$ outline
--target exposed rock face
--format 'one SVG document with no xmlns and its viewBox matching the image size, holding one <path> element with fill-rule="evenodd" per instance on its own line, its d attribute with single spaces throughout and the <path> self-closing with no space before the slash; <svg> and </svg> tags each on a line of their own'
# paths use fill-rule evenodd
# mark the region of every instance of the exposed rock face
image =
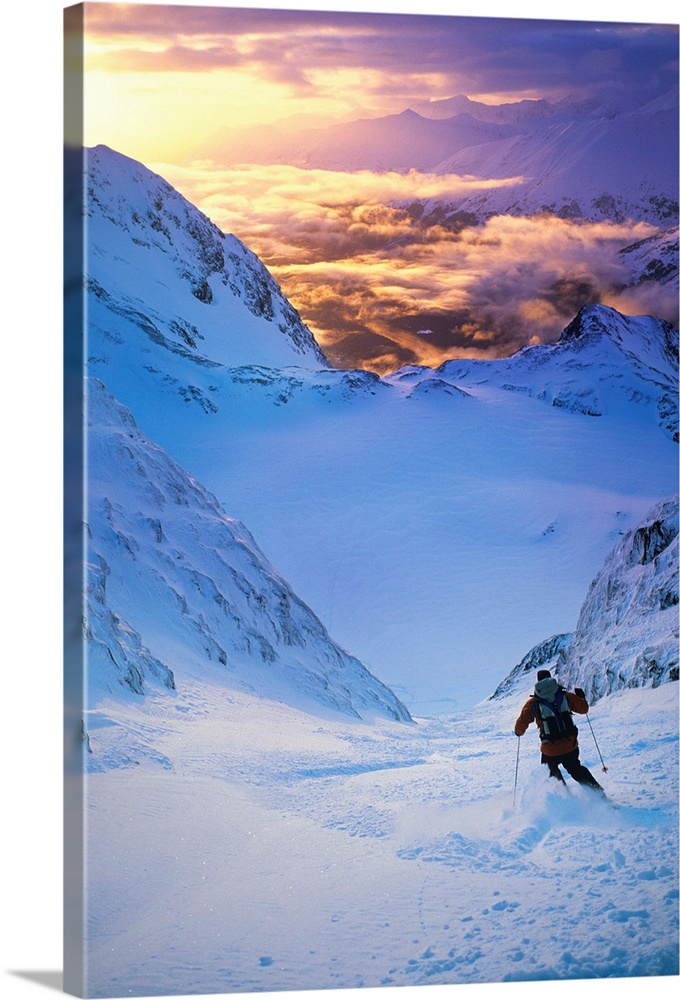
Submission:
<svg viewBox="0 0 680 1000">
<path fill-rule="evenodd" d="M 677 495 L 658 504 L 649 512 L 644 522 L 627 533 L 613 550 L 589 590 L 561 674 L 564 683 L 582 686 L 592 701 L 622 687 L 657 686 L 663 682 L 678 680 L 678 500 Z"/>
<path fill-rule="evenodd" d="M 549 669 L 553 674 L 557 672 L 564 659 L 564 654 L 572 638 L 572 633 L 566 633 L 553 636 L 533 648 L 510 673 L 506 679 L 502 682 L 491 696 L 492 700 L 521 690 L 529 692 L 533 687 L 538 670 Z"/>
<path fill-rule="evenodd" d="M 582 687 L 591 702 L 622 688 L 652 686 L 678 679 L 678 496 L 673 496 L 655 505 L 643 521 L 624 535 L 607 558 L 600 572 L 591 584 L 574 632 L 553 637 L 533 648 L 498 687 L 491 698 L 502 697 L 517 690 L 521 681 L 535 679 L 534 671 L 545 667 L 558 676 L 561 683 L 568 688 Z"/>
</svg>

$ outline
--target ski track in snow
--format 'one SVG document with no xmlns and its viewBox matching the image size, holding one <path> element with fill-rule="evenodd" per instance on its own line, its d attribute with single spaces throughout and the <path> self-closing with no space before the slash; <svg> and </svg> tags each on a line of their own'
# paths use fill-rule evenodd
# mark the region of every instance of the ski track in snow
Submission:
<svg viewBox="0 0 680 1000">
<path fill-rule="evenodd" d="M 676 975 L 678 971 L 678 685 L 672 682 L 654 690 L 628 690 L 598 701 L 589 715 L 610 771 L 602 775 L 588 724 L 581 720 L 581 757 L 605 786 L 615 808 L 568 780 L 566 788 L 551 782 L 539 761 L 538 739 L 529 734 L 521 740 L 517 802 L 512 808 L 517 742 L 511 730 L 524 698 L 518 695 L 453 716 L 418 720 L 417 726 L 326 719 L 218 687 L 184 685 L 181 693 L 101 706 L 87 720 L 93 763 L 106 769 L 89 773 L 86 789 L 90 856 L 88 860 L 89 989 L 93 996 L 260 991 Z M 119 748 L 136 747 L 137 767 L 120 766 Z M 143 756 L 150 742 L 155 756 Z"/>
</svg>

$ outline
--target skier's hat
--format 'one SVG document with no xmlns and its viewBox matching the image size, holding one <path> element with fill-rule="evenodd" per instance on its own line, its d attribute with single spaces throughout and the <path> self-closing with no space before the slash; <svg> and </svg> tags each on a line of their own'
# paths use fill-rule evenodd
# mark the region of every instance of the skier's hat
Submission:
<svg viewBox="0 0 680 1000">
<path fill-rule="evenodd" d="M 537 682 L 551 677 L 551 674 L 549 670 L 542 669 L 538 671 L 537 676 Z"/>
</svg>

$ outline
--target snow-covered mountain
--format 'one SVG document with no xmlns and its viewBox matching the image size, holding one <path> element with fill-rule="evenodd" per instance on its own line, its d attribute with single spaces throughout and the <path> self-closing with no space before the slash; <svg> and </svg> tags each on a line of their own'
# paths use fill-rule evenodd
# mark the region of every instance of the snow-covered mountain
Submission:
<svg viewBox="0 0 680 1000">
<path fill-rule="evenodd" d="M 542 669 L 548 669 L 554 676 L 563 664 L 564 654 L 572 638 L 572 632 L 553 636 L 538 644 L 523 657 L 496 689 L 490 697 L 489 701 L 509 696 L 526 696 L 531 691 L 536 680 L 536 673 Z"/>
<path fill-rule="evenodd" d="M 564 330 L 557 344 L 526 346 L 510 358 L 488 361 L 447 361 L 435 370 L 410 366 L 386 378 L 392 384 L 405 383 L 422 392 L 432 385 L 457 389 L 488 386 L 532 396 L 553 406 L 595 418 L 625 410 L 630 402 L 635 402 L 635 418 L 639 420 L 645 410 L 673 440 L 678 441 L 678 331 L 667 322 L 651 317 L 627 317 L 608 307 L 585 306 Z"/>
<path fill-rule="evenodd" d="M 626 317 L 598 305 L 584 309 L 554 345 L 526 347 L 508 360 L 447 362 L 437 370 L 407 367 L 384 379 L 365 371 L 331 370 L 255 257 L 140 164 L 102 149 L 88 155 L 87 228 L 88 369 L 132 415 L 143 433 L 216 497 L 222 509 L 246 524 L 275 568 L 345 648 L 419 713 L 480 701 L 537 640 L 572 629 L 588 586 L 615 540 L 677 485 L 677 331 L 652 317 Z M 129 622 L 151 654 L 166 662 L 134 621 Z M 253 302 L 266 298 L 269 291 L 274 315 L 270 321 Z M 211 294 L 195 295 L 204 280 Z"/>
<path fill-rule="evenodd" d="M 654 506 L 640 523 L 627 532 L 611 553 L 591 585 L 578 620 L 573 638 L 566 650 L 566 661 L 560 675 L 566 684 L 582 686 L 592 701 L 624 687 L 655 687 L 664 682 L 677 681 L 679 676 L 678 615 L 678 496 L 673 496 Z"/>
<path fill-rule="evenodd" d="M 515 102 L 492 105 L 473 100 L 461 94 L 451 98 L 433 101 L 421 101 L 412 105 L 411 110 L 426 118 L 437 119 L 450 118 L 458 114 L 467 114 L 480 121 L 499 123 L 514 123 L 527 120 L 552 117 L 557 111 L 557 107 L 542 99 L 526 99 Z"/>
<path fill-rule="evenodd" d="M 537 669 L 550 669 L 567 688 L 582 687 L 591 702 L 623 688 L 653 687 L 679 679 L 678 583 L 678 498 L 676 494 L 655 505 L 639 523 L 625 533 L 612 550 L 591 585 L 582 607 L 574 632 L 552 637 L 531 650 L 496 689 L 490 699 L 502 698 L 532 689 Z"/>
<path fill-rule="evenodd" d="M 585 113 L 581 107 L 560 106 L 553 117 L 532 120 L 531 130 L 456 152 L 435 167 L 435 172 L 468 173 L 487 178 L 522 178 L 518 182 L 470 197 L 457 208 L 482 215 L 505 213 L 516 215 L 548 212 L 574 218 L 622 220 L 628 218 L 646 220 L 666 228 L 678 222 L 678 97 L 677 88 L 664 97 L 634 110 L 612 113 L 611 109 L 597 107 Z"/>
<path fill-rule="evenodd" d="M 268 562 L 245 527 L 225 514 L 216 500 L 140 431 L 130 413 L 113 399 L 100 382 L 90 379 L 87 388 L 88 432 L 87 565 L 88 603 L 86 622 L 89 703 L 93 705 L 110 693 L 142 695 L 155 686 L 174 691 L 188 680 L 220 680 L 225 688 L 251 692 L 313 710 L 320 705 L 355 717 L 385 717 L 408 722 L 410 713 L 360 662 L 333 643 L 324 626 Z"/>
<path fill-rule="evenodd" d="M 285 163 L 300 167 L 320 168 L 330 170 L 430 170 L 446 157 L 470 147 L 502 139 L 509 128 L 515 135 L 516 125 L 502 126 L 493 121 L 483 121 L 465 112 L 446 119 L 429 118 L 409 109 L 400 113 L 378 118 L 367 118 L 302 132 L 296 135 L 277 132 L 274 127 L 249 131 L 226 129 L 219 132 L 195 153 L 196 158 L 209 158 L 219 163 L 255 162 L 264 164 Z"/>
<path fill-rule="evenodd" d="M 141 164 L 103 146 L 85 151 L 85 188 L 86 240 L 91 250 L 87 258 L 89 328 L 102 332 L 96 339 L 100 363 L 110 363 L 111 326 L 126 327 L 125 359 L 116 351 L 117 363 L 125 363 L 131 371 L 154 364 L 152 344 L 161 348 L 170 375 L 169 356 L 185 359 L 196 369 L 209 369 L 219 365 L 258 364 L 283 365 L 304 364 L 329 367 L 319 346 L 259 259 L 233 235 L 226 235 L 164 180 Z"/>
<path fill-rule="evenodd" d="M 665 285 L 674 282 L 677 287 L 679 271 L 678 260 L 678 249 L 679 229 L 677 225 L 620 250 L 619 254 L 630 270 L 630 283 L 638 285 L 648 282 Z"/>
<path fill-rule="evenodd" d="M 505 182 L 472 195 L 421 205 L 425 217 L 435 209 L 437 220 L 463 212 L 470 222 L 498 214 L 523 215 L 548 212 L 571 218 L 619 220 L 628 218 L 647 221 L 665 228 L 678 223 L 678 98 L 677 87 L 663 97 L 637 107 L 600 106 L 571 100 L 555 105 L 539 100 L 492 106 L 459 95 L 448 100 L 418 104 L 398 114 L 331 125 L 294 134 L 271 127 L 248 130 L 221 129 L 191 156 L 196 159 L 208 158 L 221 165 L 251 162 L 264 164 L 285 163 L 304 168 L 336 170 L 418 170 L 438 174 L 455 174 Z"/>
</svg>

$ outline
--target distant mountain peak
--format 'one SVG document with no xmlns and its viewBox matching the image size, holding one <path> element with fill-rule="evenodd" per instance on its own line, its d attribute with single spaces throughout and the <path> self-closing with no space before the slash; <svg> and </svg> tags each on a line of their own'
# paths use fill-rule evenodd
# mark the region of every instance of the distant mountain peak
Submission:
<svg viewBox="0 0 680 1000">
<path fill-rule="evenodd" d="M 590 304 L 582 307 L 576 316 L 563 331 L 559 339 L 559 343 L 567 343 L 579 340 L 587 336 L 596 336 L 611 333 L 612 329 L 612 318 L 623 320 L 623 316 L 611 307 Z"/>
<path fill-rule="evenodd" d="M 678 364 L 678 330 L 668 322 L 654 317 L 643 317 L 625 316 L 612 307 L 600 305 L 588 305 L 581 308 L 574 320 L 565 328 L 560 337 L 557 345 L 585 344 L 606 338 L 637 364 L 641 362 L 653 368 L 660 366 L 675 372 Z"/>
<path fill-rule="evenodd" d="M 480 121 L 499 123 L 515 123 L 533 119 L 551 117 L 555 112 L 556 108 L 544 99 L 526 99 L 494 105 L 472 99 L 462 93 L 449 98 L 433 101 L 418 102 L 410 107 L 426 118 L 438 119 L 449 118 L 463 113 Z"/>
</svg>

